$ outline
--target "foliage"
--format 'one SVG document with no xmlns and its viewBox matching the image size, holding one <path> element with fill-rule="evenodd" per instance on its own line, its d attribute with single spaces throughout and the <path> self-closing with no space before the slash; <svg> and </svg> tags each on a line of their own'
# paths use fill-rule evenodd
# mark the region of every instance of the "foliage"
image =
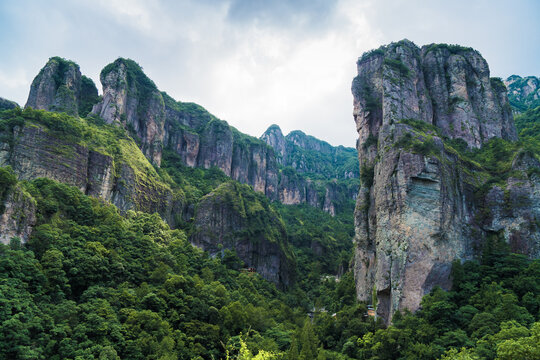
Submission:
<svg viewBox="0 0 540 360">
<path fill-rule="evenodd" d="M 78 112 L 80 116 L 86 116 L 91 112 L 93 105 L 99 101 L 98 91 L 92 79 L 91 79 L 83 75 L 81 77 L 81 89 L 79 97 Z"/>
<path fill-rule="evenodd" d="M 469 47 L 464 47 L 460 45 L 454 44 L 448 44 L 441 43 L 437 44 L 433 44 L 427 45 L 426 46 L 425 54 L 431 51 L 442 50 L 448 51 L 451 54 L 459 54 L 465 52 L 471 51 L 475 51 L 475 50 Z"/>
<path fill-rule="evenodd" d="M 74 117 L 64 113 L 58 113 L 39 110 L 14 108 L 0 113 L 0 128 L 1 140 L 10 143 L 14 141 L 14 133 L 13 129 L 17 126 L 39 126 L 60 140 L 56 146 L 60 147 L 66 143 L 83 145 L 89 149 L 108 156 L 112 158 L 115 171 L 114 175 L 119 176 L 123 166 L 128 166 L 133 172 L 138 184 L 143 184 L 159 193 L 163 193 L 170 190 L 168 185 L 163 182 L 155 169 L 146 158 L 124 129 L 118 126 L 105 124 L 99 117 L 91 117 L 86 119 Z"/>
<path fill-rule="evenodd" d="M 410 76 L 410 69 L 399 59 L 394 59 L 387 57 L 383 60 L 383 64 L 387 66 L 393 70 L 399 73 L 401 77 L 406 77 Z"/>
<path fill-rule="evenodd" d="M 184 231 L 170 229 L 157 215 L 130 212 L 123 218 L 114 207 L 83 195 L 75 188 L 46 179 L 38 179 L 31 182 L 19 183 L 37 200 L 38 222 L 26 248 L 13 249 L 0 245 L 0 301 L 3 305 L 0 314 L 0 338 L 0 359 L 39 358 L 57 359 L 82 357 L 95 358 L 108 354 L 114 358 L 193 358 L 200 356 L 205 359 L 225 357 L 220 343 L 227 343 L 230 338 L 249 329 L 263 338 L 268 347 L 278 349 L 276 333 L 270 330 L 281 324 L 285 330 L 296 327 L 303 315 L 287 307 L 275 287 L 257 276 L 250 276 L 228 267 L 218 259 L 211 258 L 189 244 Z M 280 341 L 281 348 L 288 345 L 289 341 Z"/>
<path fill-rule="evenodd" d="M 498 93 L 506 93 L 507 91 L 506 87 L 503 81 L 500 77 L 494 77 L 490 78 L 490 84 L 494 91 Z"/>
<path fill-rule="evenodd" d="M 393 320 L 393 325 L 388 328 L 366 333 L 357 343 L 357 355 L 363 359 L 398 359 L 413 358 L 436 359 L 442 356 L 445 359 L 491 359 L 534 358 L 538 352 L 538 340 L 540 297 L 540 260 L 532 261 L 521 255 L 509 254 L 505 243 L 494 242 L 484 250 L 482 261 L 455 262 L 453 269 L 454 288 L 449 293 L 437 288 L 423 298 L 420 309 L 415 314 L 407 313 L 396 313 Z"/>
<path fill-rule="evenodd" d="M 363 186 L 364 186 L 370 189 L 373 184 L 374 178 L 374 165 L 371 165 L 363 164 L 361 168 L 360 175 L 361 182 Z"/>
</svg>

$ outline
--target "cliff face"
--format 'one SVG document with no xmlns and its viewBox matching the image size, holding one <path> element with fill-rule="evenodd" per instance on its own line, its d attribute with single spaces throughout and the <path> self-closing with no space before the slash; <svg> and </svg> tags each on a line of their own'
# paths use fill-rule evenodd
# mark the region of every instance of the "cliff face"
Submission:
<svg viewBox="0 0 540 360">
<path fill-rule="evenodd" d="M 212 192 L 201 199 L 197 206 L 194 219 L 194 232 L 190 239 L 192 243 L 213 255 L 223 254 L 225 249 L 234 249 L 239 258 L 249 267 L 254 267 L 263 278 L 286 287 L 293 281 L 292 277 L 293 259 L 292 254 L 287 247 L 287 234 L 282 221 L 270 206 L 267 199 L 263 196 L 252 192 L 244 185 L 239 185 L 232 182 L 228 182 L 221 185 Z"/>
<path fill-rule="evenodd" d="M 299 173 L 308 173 L 330 178 L 345 178 L 357 177 L 356 156 L 352 154 L 353 149 L 341 147 L 335 148 L 324 142 L 299 132 L 293 132 L 284 140 L 277 156 L 272 146 L 262 141 L 244 134 L 218 119 L 196 104 L 177 102 L 165 93 L 159 92 L 156 86 L 144 73 L 139 65 L 132 60 L 120 58 L 102 69 L 100 77 L 103 87 L 103 98 L 92 107 L 92 113 L 102 118 L 108 124 L 119 124 L 126 128 L 137 142 L 145 156 L 156 166 L 160 167 L 163 149 L 168 149 L 178 154 L 187 166 L 208 168 L 217 167 L 233 179 L 252 186 L 254 190 L 263 193 L 272 200 L 281 200 L 288 204 L 308 203 L 334 212 L 331 203 L 336 199 L 329 199 L 333 192 L 318 197 L 314 182 L 297 176 L 280 175 L 279 162 L 284 166 L 291 166 Z M 76 116 L 78 107 L 88 106 L 91 87 L 75 63 L 59 58 L 52 58 L 34 80 L 27 105 L 34 108 L 68 112 Z M 66 97 L 57 95 L 68 93 L 72 95 Z M 107 196 L 111 196 L 109 190 L 103 190 Z M 78 173 L 69 176 L 82 176 Z M 81 180 L 75 183 L 85 183 Z"/>
<path fill-rule="evenodd" d="M 161 162 L 165 120 L 165 110 L 163 98 L 155 85 L 142 71 L 139 65 L 128 59 L 119 58 L 113 63 L 106 66 L 100 74 L 100 80 L 103 86 L 103 100 L 93 107 L 92 112 L 105 120 L 108 124 L 116 122 L 123 124 L 140 142 L 141 149 L 151 162 L 159 166 Z"/>
<path fill-rule="evenodd" d="M 278 185 L 278 195 L 279 201 L 285 204 L 294 204 L 307 203 L 333 215 L 338 211 L 346 208 L 348 203 L 356 198 L 357 188 L 357 180 L 359 176 L 357 153 L 355 149 L 341 146 L 334 147 L 327 143 L 299 131 L 293 131 L 285 137 L 278 125 L 271 125 L 260 138 L 265 142 L 273 147 L 276 153 L 277 161 L 281 167 Z M 340 184 L 335 183 L 339 180 Z"/>
<path fill-rule="evenodd" d="M 33 80 L 26 106 L 35 109 L 40 109 L 52 111 L 65 112 L 73 116 L 86 115 L 91 104 L 97 101 L 97 89 L 92 81 L 88 78 L 82 76 L 78 64 L 59 57 L 52 57 Z"/>
<path fill-rule="evenodd" d="M 22 242 L 26 242 L 30 236 L 32 229 L 36 222 L 36 203 L 34 199 L 17 184 L 8 190 L 3 199 L 0 199 L 0 210 L 4 210 L 0 214 L 0 243 L 8 244 L 13 237 L 18 237 Z"/>
<path fill-rule="evenodd" d="M 263 193 L 273 200 L 277 199 L 278 173 L 276 158 L 273 149 L 257 139 L 244 134 L 208 113 L 205 109 L 195 104 L 178 102 L 164 94 L 166 111 L 166 131 L 164 139 L 165 146 L 179 155 L 186 164 L 191 167 L 202 167 L 206 168 L 217 167 L 223 171 L 229 177 L 242 183 L 251 185 L 255 191 Z"/>
<path fill-rule="evenodd" d="M 406 40 L 366 53 L 358 62 L 358 76 L 353 80 L 354 116 L 359 137 L 358 150 L 362 183 L 355 212 L 356 244 L 354 268 L 358 299 L 370 302 L 373 291 L 377 293 L 378 303 L 377 312 L 388 322 L 396 310 L 406 308 L 416 311 L 422 297 L 436 285 L 449 289 L 451 262 L 455 259 L 466 259 L 475 256 L 483 241 L 492 235 L 498 234 L 510 243 L 527 242 L 515 249 L 532 256 L 537 256 L 538 236 L 534 225 L 540 215 L 536 207 L 512 207 L 511 213 L 502 213 L 494 207 L 491 213 L 485 210 L 492 205 L 505 203 L 500 191 L 493 188 L 485 194 L 478 190 L 486 187 L 487 173 L 461 157 L 457 151 L 446 145 L 448 141 L 473 149 L 479 148 L 491 138 L 500 138 L 512 141 L 517 138 L 504 86 L 498 79 L 490 79 L 486 61 L 474 50 L 455 46 L 431 45 L 420 48 Z M 538 203 L 538 177 L 530 176 L 525 169 L 515 173 L 520 182 L 512 176 L 505 180 L 510 194 L 520 194 L 532 203 Z M 520 169 L 538 166 L 529 162 Z"/>
<path fill-rule="evenodd" d="M 81 120 L 62 115 L 27 110 L 9 115 L 4 120 L 8 125 L 16 119 L 16 126 L 0 126 L 0 167 L 10 166 L 20 180 L 31 180 L 42 176 L 77 187 L 83 193 L 101 198 L 114 204 L 123 212 L 130 210 L 138 210 L 151 213 L 157 212 L 169 221 L 172 217 L 171 213 L 175 203 L 171 189 L 159 179 L 158 175 L 132 140 L 128 138 L 116 138 L 113 144 L 100 143 L 98 138 L 94 138 L 96 133 L 103 136 L 103 132 Z M 81 126 L 82 131 L 71 134 L 64 132 L 71 126 Z M 53 126 L 57 126 L 63 130 L 58 132 Z M 107 133 L 112 138 L 119 134 Z"/>
</svg>

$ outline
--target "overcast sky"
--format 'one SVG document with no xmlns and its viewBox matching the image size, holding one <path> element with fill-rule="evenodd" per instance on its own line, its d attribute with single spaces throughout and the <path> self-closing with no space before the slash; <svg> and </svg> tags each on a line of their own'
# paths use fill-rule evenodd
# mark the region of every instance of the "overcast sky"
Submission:
<svg viewBox="0 0 540 360">
<path fill-rule="evenodd" d="M 260 0 L 204 0 L 182 1 L 150 0 L 34 0 L 0 0 L 0 96 L 25 104 L 31 81 L 50 56 L 60 56 L 78 62 L 83 74 L 92 78 L 100 90 L 99 73 L 104 66 L 121 56 L 135 59 L 159 88 L 178 100 L 196 102 L 245 133 L 258 137 L 273 123 L 280 125 L 284 133 L 298 129 L 336 145 L 354 146 L 356 134 L 352 116 L 351 82 L 356 72 L 355 62 L 363 52 L 387 43 L 407 38 L 420 45 L 436 42 L 455 43 L 476 48 L 487 59 L 493 76 L 540 75 L 540 1 L 536 0 L 443 0 L 378 0 L 298 0 L 282 1 Z"/>
</svg>

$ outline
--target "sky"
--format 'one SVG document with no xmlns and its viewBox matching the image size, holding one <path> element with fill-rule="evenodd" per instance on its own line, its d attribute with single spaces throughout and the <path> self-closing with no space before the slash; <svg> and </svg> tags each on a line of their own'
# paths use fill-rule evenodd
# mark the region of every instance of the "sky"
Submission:
<svg viewBox="0 0 540 360">
<path fill-rule="evenodd" d="M 99 74 L 102 68 L 119 57 L 130 58 L 138 62 L 160 89 L 180 101 L 196 102 L 243 132 L 258 137 L 272 124 L 278 124 L 285 134 L 293 130 L 300 130 L 336 145 L 354 146 L 357 136 L 352 115 L 351 81 L 356 74 L 356 61 L 365 51 L 406 38 L 418 44 L 449 43 L 472 47 L 480 51 L 489 63 L 492 76 L 507 77 L 511 74 L 540 76 L 540 1 L 536 0 L 377 0 L 195 0 L 191 1 L 141 0 L 0 0 L 0 96 L 25 105 L 31 82 L 50 57 L 59 56 L 78 62 L 83 74 L 93 79 L 101 93 Z"/>
</svg>

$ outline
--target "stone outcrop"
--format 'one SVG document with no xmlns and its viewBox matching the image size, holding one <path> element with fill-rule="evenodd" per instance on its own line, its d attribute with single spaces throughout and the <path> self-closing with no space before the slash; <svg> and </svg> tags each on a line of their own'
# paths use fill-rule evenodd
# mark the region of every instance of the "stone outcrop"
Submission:
<svg viewBox="0 0 540 360">
<path fill-rule="evenodd" d="M 358 149 L 362 183 L 355 212 L 355 262 L 354 269 L 358 299 L 370 302 L 374 290 L 378 300 L 377 313 L 389 322 L 394 311 L 406 308 L 416 311 L 422 297 L 436 285 L 446 288 L 451 286 L 450 272 L 452 260 L 474 257 L 483 240 L 492 234 L 503 232 L 509 242 L 529 241 L 527 246 L 517 246 L 521 252 L 534 256 L 538 242 L 536 238 L 522 240 L 531 233 L 525 228 L 532 227 L 540 217 L 536 207 L 517 207 L 509 214 L 498 211 L 496 205 L 489 217 L 483 214 L 485 200 L 502 206 L 505 197 L 493 188 L 484 199 L 478 199 L 482 178 L 472 164 L 463 162 L 455 151 L 448 150 L 442 139 L 455 139 L 470 148 L 477 148 L 493 137 L 512 141 L 517 139 L 505 88 L 500 79 L 490 79 L 488 65 L 478 52 L 472 49 L 445 45 L 430 45 L 419 48 L 409 41 L 404 40 L 364 54 L 358 61 L 358 74 L 352 85 L 354 104 L 353 114 L 359 136 Z M 528 180 L 519 184 L 512 178 L 508 180 L 510 194 L 521 194 L 533 203 L 538 203 L 537 178 L 530 178 L 525 170 L 520 175 Z"/>
<path fill-rule="evenodd" d="M 92 103 L 97 101 L 97 89 L 91 79 L 82 76 L 79 67 L 76 63 L 64 59 L 59 57 L 52 57 L 33 80 L 26 106 L 35 109 L 40 109 L 52 111 L 65 112 L 73 116 L 86 115 Z"/>
<path fill-rule="evenodd" d="M 482 200 L 482 208 L 486 210 L 483 217 L 482 228 L 486 231 L 500 234 L 509 245 L 512 252 L 526 254 L 530 258 L 540 258 L 540 230 L 538 226 L 540 217 L 540 176 L 538 172 L 531 172 L 530 169 L 540 169 L 540 162 L 533 154 L 523 150 L 514 159 L 512 165 L 512 176 L 506 181 L 505 186 L 493 186 Z"/>
<path fill-rule="evenodd" d="M 280 172 L 278 196 L 280 202 L 287 205 L 292 205 L 306 203 L 315 207 L 319 207 L 319 201 L 315 183 L 310 180 L 298 175 L 292 168 L 285 168 Z"/>
<path fill-rule="evenodd" d="M 155 85 L 143 72 L 139 65 L 132 60 L 120 58 L 103 69 L 100 75 L 100 80 L 103 86 L 103 99 L 93 107 L 92 112 L 102 118 L 108 123 L 121 123 L 139 140 L 141 149 L 151 162 L 159 166 L 161 162 L 165 120 L 165 108 L 162 96 Z"/>
<path fill-rule="evenodd" d="M 12 238 L 17 237 L 23 242 L 26 242 L 30 236 L 32 229 L 36 222 L 36 203 L 33 197 L 26 192 L 19 186 L 15 184 L 7 193 L 1 207 L 3 211 L 0 215 L 0 243 L 9 244 Z"/>
<path fill-rule="evenodd" d="M 504 81 L 508 91 L 508 97 L 513 110 L 517 113 L 523 112 L 530 108 L 534 108 L 540 105 L 540 78 L 533 76 L 528 76 L 523 78 L 517 75 L 512 75 Z"/>
<path fill-rule="evenodd" d="M 165 93 L 159 92 L 156 86 L 144 73 L 139 65 L 132 60 L 120 58 L 102 69 L 100 77 L 103 87 L 103 98 L 92 107 L 92 114 L 99 116 L 108 124 L 116 123 L 126 128 L 137 142 L 145 156 L 156 166 L 161 166 L 163 148 L 177 153 L 187 166 L 208 168 L 217 167 L 233 179 L 252 186 L 254 190 L 263 193 L 272 200 L 282 200 L 289 204 L 307 203 L 327 209 L 332 209 L 330 205 L 324 206 L 324 198 L 318 199 L 315 183 L 305 178 L 287 175 L 280 176 L 279 164 L 293 167 L 298 173 L 312 173 L 331 178 L 348 178 L 359 177 L 353 148 L 335 147 L 298 131 L 292 133 L 282 140 L 282 147 L 246 135 L 213 116 L 200 106 L 192 103 L 177 102 Z M 76 115 L 82 99 L 88 99 L 87 93 L 93 93 L 75 63 L 59 58 L 52 58 L 34 80 L 27 105 L 34 108 L 68 112 Z M 91 191 L 102 191 L 105 198 L 112 196 L 107 189 L 96 190 L 95 184 L 89 182 Z M 67 89 L 70 95 L 64 98 L 57 94 Z M 272 147 L 278 146 L 278 156 Z M 76 183 L 85 183 L 79 179 Z"/>
<path fill-rule="evenodd" d="M 341 146 L 334 147 L 327 143 L 306 134 L 301 131 L 292 131 L 285 137 L 278 125 L 272 125 L 265 132 L 260 139 L 273 147 L 276 153 L 277 162 L 282 166 L 278 186 L 278 200 L 285 204 L 294 204 L 307 203 L 333 215 L 344 209 L 351 200 L 356 198 L 357 190 L 357 180 L 359 176 L 357 153 L 355 149 Z M 338 178 L 343 182 L 339 187 L 336 182 Z"/>
<path fill-rule="evenodd" d="M 233 182 L 229 182 L 221 185 L 212 192 L 201 199 L 196 209 L 193 225 L 195 230 L 190 238 L 191 243 L 214 255 L 223 256 L 225 249 L 234 249 L 238 257 L 249 267 L 255 268 L 256 272 L 266 279 L 284 287 L 290 285 L 293 280 L 293 260 L 291 252 L 287 247 L 287 235 L 283 224 L 277 213 L 270 207 L 267 199 L 262 195 L 255 194 L 242 185 Z"/>
</svg>

